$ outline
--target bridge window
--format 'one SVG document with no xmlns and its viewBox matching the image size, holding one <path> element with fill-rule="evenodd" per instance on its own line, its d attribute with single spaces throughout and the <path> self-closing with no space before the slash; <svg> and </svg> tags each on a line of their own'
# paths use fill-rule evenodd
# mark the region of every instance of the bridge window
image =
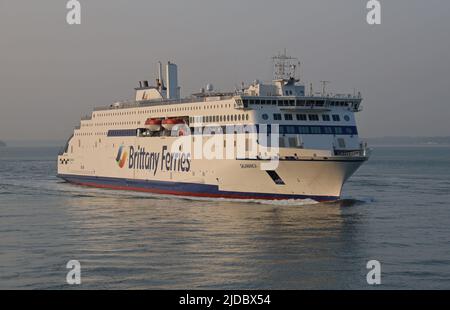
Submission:
<svg viewBox="0 0 450 310">
<path fill-rule="evenodd" d="M 295 134 L 296 132 L 296 127 L 294 126 L 286 126 L 286 133 L 289 134 Z"/>
<path fill-rule="evenodd" d="M 310 121 L 319 121 L 319 118 L 317 114 L 309 114 L 309 116 L 308 116 Z"/>
<path fill-rule="evenodd" d="M 324 133 L 327 134 L 333 134 L 333 130 L 332 127 L 324 127 Z"/>
<path fill-rule="evenodd" d="M 332 115 L 333 121 L 339 122 L 340 120 L 340 116 L 338 115 Z"/>
<path fill-rule="evenodd" d="M 353 131 L 351 127 L 346 127 L 345 130 L 346 133 L 350 135 L 354 134 L 353 133 Z"/>
<path fill-rule="evenodd" d="M 310 126 L 311 134 L 321 134 L 321 129 L 320 127 L 312 126 L 311 128 Z"/>
<path fill-rule="evenodd" d="M 299 128 L 299 133 L 302 134 L 308 134 L 310 133 L 309 129 L 310 128 L 306 126 L 302 126 L 300 127 Z"/>
<path fill-rule="evenodd" d="M 323 114 L 322 116 L 322 120 L 325 121 L 330 121 L 330 116 L 327 114 Z"/>
<path fill-rule="evenodd" d="M 275 121 L 276 120 L 282 120 L 282 118 L 281 114 L 276 113 L 276 114 L 273 115 Z"/>
</svg>

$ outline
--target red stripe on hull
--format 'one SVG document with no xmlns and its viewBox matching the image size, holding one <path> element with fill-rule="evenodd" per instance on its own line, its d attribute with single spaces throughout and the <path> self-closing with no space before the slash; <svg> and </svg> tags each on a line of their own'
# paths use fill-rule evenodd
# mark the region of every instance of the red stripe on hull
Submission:
<svg viewBox="0 0 450 310">
<path fill-rule="evenodd" d="M 286 200 L 286 199 L 269 196 L 259 196 L 233 195 L 222 194 L 200 193 L 174 191 L 146 188 L 127 186 L 120 186 L 100 184 L 96 183 L 80 182 L 75 182 L 71 181 L 70 183 L 78 185 L 106 189 L 120 190 L 127 191 L 146 192 L 155 194 L 170 195 L 190 197 L 215 198 L 241 199 L 262 200 Z M 329 200 L 314 199 L 315 201 L 324 202 Z"/>
</svg>

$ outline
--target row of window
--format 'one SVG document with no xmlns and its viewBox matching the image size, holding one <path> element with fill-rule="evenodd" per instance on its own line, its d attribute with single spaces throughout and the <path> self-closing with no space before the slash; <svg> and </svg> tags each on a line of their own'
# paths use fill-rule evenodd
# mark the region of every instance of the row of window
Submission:
<svg viewBox="0 0 450 310">
<path fill-rule="evenodd" d="M 332 135 L 356 135 L 358 134 L 356 126 L 300 126 L 280 125 L 279 130 L 280 134 L 311 134 Z"/>
<path fill-rule="evenodd" d="M 198 122 L 207 123 L 221 122 L 244 121 L 249 121 L 249 114 L 236 114 L 234 115 L 225 115 L 201 116 L 189 117 L 190 123 Z M 140 125 L 141 121 L 131 121 L 127 122 L 110 122 L 90 124 L 81 124 L 81 127 L 102 126 L 112 126 L 135 125 Z M 296 121 L 319 121 L 319 114 L 295 114 Z M 294 121 L 294 114 L 287 114 L 275 113 L 272 120 L 279 121 L 283 120 L 283 116 L 285 121 Z M 333 120 L 333 122 L 340 122 L 340 115 L 335 114 L 331 115 L 325 114 L 321 114 L 321 120 L 327 122 Z M 262 117 L 263 120 L 269 120 L 269 114 L 263 114 Z M 345 121 L 350 121 L 350 117 L 347 115 L 344 116 Z"/>
<path fill-rule="evenodd" d="M 113 122 L 97 123 L 83 124 L 82 122 L 80 126 L 83 127 L 102 126 L 115 126 L 134 125 L 139 125 L 140 123 L 140 121 L 129 121 L 125 122 Z"/>
<path fill-rule="evenodd" d="M 135 129 L 124 129 L 122 130 L 110 130 L 109 129 L 107 137 L 127 136 L 136 136 L 137 134 L 137 130 Z"/>
<path fill-rule="evenodd" d="M 121 116 L 147 114 L 172 112 L 189 111 L 213 109 L 226 108 L 231 108 L 231 104 L 212 104 L 192 105 L 187 106 L 181 106 L 175 107 L 173 106 L 169 108 L 162 108 L 160 105 L 158 108 L 146 109 L 140 109 L 133 111 L 106 112 L 101 113 L 99 112 L 93 114 L 93 117 L 100 117 Z"/>
<path fill-rule="evenodd" d="M 79 133 L 75 133 L 74 136 L 103 136 L 107 135 L 107 132 L 97 132 L 93 133 L 87 132 L 77 132 Z"/>
<path fill-rule="evenodd" d="M 235 114 L 233 115 L 219 115 L 201 116 L 189 117 L 190 123 L 198 122 L 205 123 L 223 122 L 242 121 L 248 121 L 249 119 L 249 115 L 247 114 Z"/>
<path fill-rule="evenodd" d="M 281 100 L 271 99 L 243 99 L 242 102 L 245 107 L 249 105 L 267 105 L 290 106 L 299 106 L 310 107 L 314 106 L 318 107 L 325 106 L 325 102 L 332 106 L 337 106 L 346 107 L 351 106 L 353 102 L 345 101 L 332 101 L 318 100 L 286 99 Z"/>
<path fill-rule="evenodd" d="M 279 133 L 283 135 L 286 134 L 309 134 L 332 135 L 357 135 L 358 133 L 356 126 L 314 126 L 292 125 L 279 125 Z M 200 134 L 212 134 L 221 133 L 225 134 L 230 133 L 225 126 L 208 126 L 204 127 L 191 127 L 191 134 L 195 135 Z M 108 130 L 108 137 L 137 136 L 137 129 L 124 129 L 122 130 Z M 251 126 L 242 125 L 233 127 L 233 133 L 260 133 L 260 126 Z M 267 133 L 271 134 L 271 127 L 267 126 Z"/>
<path fill-rule="evenodd" d="M 280 134 L 311 134 L 334 135 L 358 135 L 357 126 L 316 126 L 294 125 L 279 125 L 278 128 Z M 197 127 L 191 128 L 192 134 L 198 134 L 207 132 L 212 134 L 215 133 L 230 133 L 226 126 L 208 126 L 204 127 Z M 232 127 L 234 133 L 258 133 L 262 130 L 260 125 L 237 125 Z M 271 126 L 264 126 L 264 130 L 269 134 L 273 131 Z"/>
<path fill-rule="evenodd" d="M 317 114 L 295 114 L 296 118 L 296 120 L 301 121 L 307 121 L 305 120 L 314 121 L 319 121 L 319 115 Z M 335 114 L 331 115 L 330 119 L 330 115 L 326 114 L 322 114 L 322 121 L 331 121 L 331 118 L 335 122 L 339 122 L 340 120 L 340 115 Z M 274 114 L 273 115 L 273 120 L 279 121 L 282 120 L 282 114 L 280 113 L 276 113 Z M 292 115 L 294 114 L 284 114 L 284 120 L 288 121 L 292 121 L 294 116 Z M 267 114 L 263 114 L 262 117 L 265 121 L 269 119 L 269 115 Z M 350 121 L 350 117 L 347 115 L 345 115 L 344 118 L 346 121 Z"/>
</svg>

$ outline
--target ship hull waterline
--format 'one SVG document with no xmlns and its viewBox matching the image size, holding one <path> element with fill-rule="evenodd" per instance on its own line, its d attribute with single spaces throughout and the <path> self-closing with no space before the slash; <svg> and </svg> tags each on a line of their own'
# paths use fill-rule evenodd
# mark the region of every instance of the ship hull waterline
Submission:
<svg viewBox="0 0 450 310">
<path fill-rule="evenodd" d="M 313 180 L 310 174 L 308 184 L 315 183 L 314 188 L 309 194 L 308 190 L 291 191 L 291 193 L 271 192 L 258 189 L 251 190 L 250 188 L 243 191 L 239 188 L 234 186 L 232 187 L 224 185 L 193 182 L 181 182 L 166 180 L 155 180 L 118 177 L 100 176 L 59 173 L 57 176 L 69 183 L 77 185 L 98 188 L 113 190 L 142 192 L 161 195 L 167 195 L 194 198 L 217 198 L 243 200 L 301 200 L 310 199 L 319 202 L 327 202 L 340 200 L 342 187 L 345 182 L 361 165 L 366 159 L 353 160 L 299 161 L 304 164 L 308 163 L 309 167 L 312 163 L 323 166 L 324 171 L 334 172 L 327 176 L 327 173 L 317 174 Z M 280 174 L 288 184 L 292 184 L 301 178 L 301 174 L 290 175 L 289 171 L 294 170 L 289 165 L 297 164 L 293 162 L 284 162 L 280 164 L 281 168 Z M 333 168 L 327 167 L 331 164 Z M 341 173 L 334 173 L 337 171 Z"/>
</svg>

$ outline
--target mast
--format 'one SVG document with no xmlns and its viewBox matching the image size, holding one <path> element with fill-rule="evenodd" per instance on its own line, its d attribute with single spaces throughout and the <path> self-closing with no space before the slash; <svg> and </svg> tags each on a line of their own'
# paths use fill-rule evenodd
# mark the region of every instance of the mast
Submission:
<svg viewBox="0 0 450 310">
<path fill-rule="evenodd" d="M 298 58 L 288 56 L 285 49 L 283 53 L 280 53 L 276 56 L 272 57 L 273 64 L 274 68 L 273 70 L 274 80 L 283 80 L 287 81 L 293 79 L 297 81 L 300 80 L 296 78 L 296 69 L 301 66 Z"/>
</svg>

